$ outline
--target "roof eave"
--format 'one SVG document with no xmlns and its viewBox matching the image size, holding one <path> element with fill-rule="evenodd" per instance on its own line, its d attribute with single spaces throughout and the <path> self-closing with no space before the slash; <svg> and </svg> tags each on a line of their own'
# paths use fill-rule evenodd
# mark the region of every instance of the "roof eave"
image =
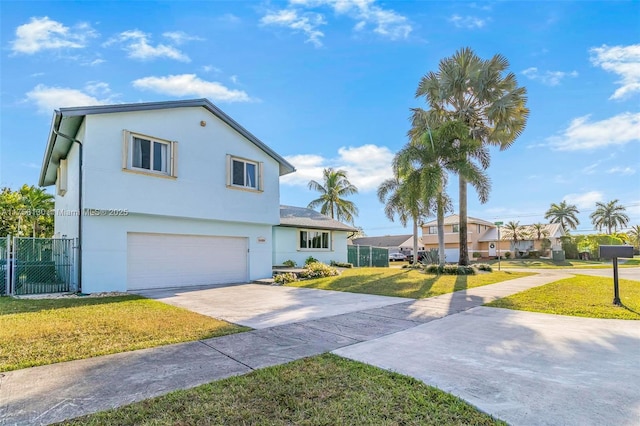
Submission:
<svg viewBox="0 0 640 426">
<path fill-rule="evenodd" d="M 54 183 L 46 183 L 46 176 L 48 169 L 50 165 L 51 157 L 55 144 L 57 137 L 56 133 L 59 129 L 59 127 L 62 116 L 61 112 L 58 110 L 54 110 L 54 115 L 52 119 L 52 123 L 46 148 L 40 173 L 38 184 L 41 187 L 49 186 Z"/>
</svg>

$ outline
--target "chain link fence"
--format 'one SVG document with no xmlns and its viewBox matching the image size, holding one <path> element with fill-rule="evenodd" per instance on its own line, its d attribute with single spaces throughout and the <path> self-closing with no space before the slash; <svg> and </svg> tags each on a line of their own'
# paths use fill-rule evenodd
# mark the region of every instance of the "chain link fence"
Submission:
<svg viewBox="0 0 640 426">
<path fill-rule="evenodd" d="M 354 267 L 389 267 L 389 262 L 388 255 L 389 257 L 388 249 L 384 248 L 361 245 L 352 245 L 348 247 L 348 262 L 354 265 Z"/>
<path fill-rule="evenodd" d="M 10 236 L 0 238 L 0 296 L 8 294 L 10 290 L 9 288 L 10 278 Z"/>
<path fill-rule="evenodd" d="M 12 294 L 17 295 L 68 292 L 72 290 L 73 258 L 73 239 L 41 238 L 29 238 L 15 237 L 13 241 L 12 258 Z"/>
</svg>

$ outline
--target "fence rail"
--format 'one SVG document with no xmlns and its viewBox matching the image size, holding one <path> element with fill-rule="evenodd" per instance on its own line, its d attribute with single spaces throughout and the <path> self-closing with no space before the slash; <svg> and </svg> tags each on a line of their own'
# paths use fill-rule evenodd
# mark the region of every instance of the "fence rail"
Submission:
<svg viewBox="0 0 640 426">
<path fill-rule="evenodd" d="M 356 267 L 389 267 L 389 262 L 388 255 L 389 257 L 388 249 L 384 248 L 361 245 L 350 245 L 348 248 L 348 262 L 352 264 Z"/>
</svg>

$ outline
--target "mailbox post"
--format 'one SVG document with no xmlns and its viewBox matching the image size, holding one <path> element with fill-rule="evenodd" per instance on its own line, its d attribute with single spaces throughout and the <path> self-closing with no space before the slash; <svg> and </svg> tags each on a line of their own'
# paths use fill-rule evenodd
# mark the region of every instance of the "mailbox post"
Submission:
<svg viewBox="0 0 640 426">
<path fill-rule="evenodd" d="M 497 221 L 499 222 L 494 222 L 497 228 L 498 238 L 497 236 L 498 241 L 497 242 L 498 262 L 498 269 L 500 272 L 501 268 L 501 262 L 500 243 L 500 226 L 504 225 L 502 221 Z"/>
<path fill-rule="evenodd" d="M 622 305 L 619 295 L 618 270 L 618 257 L 625 258 L 633 258 L 633 246 L 613 245 L 601 245 L 599 248 L 599 257 L 602 259 L 612 259 L 613 265 L 614 294 L 613 304 L 618 306 Z"/>
</svg>

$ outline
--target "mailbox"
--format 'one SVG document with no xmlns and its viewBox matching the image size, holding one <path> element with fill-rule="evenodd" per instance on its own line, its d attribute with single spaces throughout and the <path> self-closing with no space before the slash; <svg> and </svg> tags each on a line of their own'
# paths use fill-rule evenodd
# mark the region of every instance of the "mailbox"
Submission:
<svg viewBox="0 0 640 426">
<path fill-rule="evenodd" d="M 601 245 L 599 248 L 599 257 L 602 259 L 625 258 L 633 258 L 633 246 L 621 245 Z"/>
</svg>

